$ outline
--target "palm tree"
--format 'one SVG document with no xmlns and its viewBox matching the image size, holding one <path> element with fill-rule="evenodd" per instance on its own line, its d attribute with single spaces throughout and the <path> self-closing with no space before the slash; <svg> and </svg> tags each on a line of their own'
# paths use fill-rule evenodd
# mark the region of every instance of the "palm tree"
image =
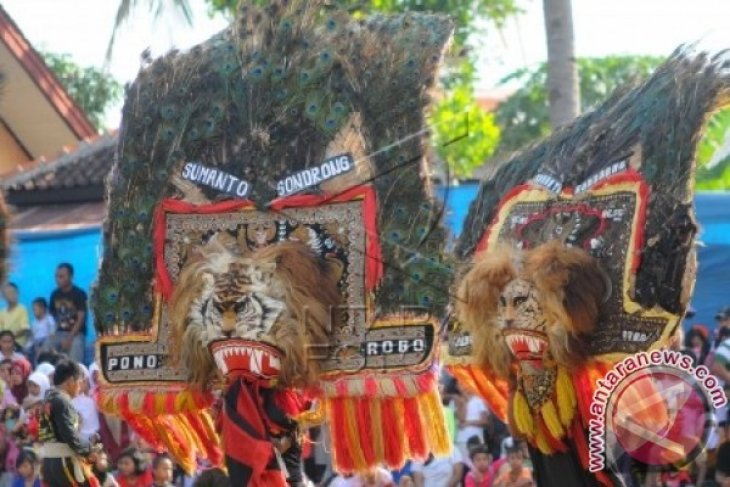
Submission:
<svg viewBox="0 0 730 487">
<path fill-rule="evenodd" d="M 580 113 L 580 92 L 577 65 L 575 55 L 571 0 L 543 0 L 544 17 L 547 43 L 548 59 L 547 87 L 550 110 L 549 109 L 551 126 L 555 129 L 572 121 Z"/>
<path fill-rule="evenodd" d="M 107 60 L 111 59 L 116 36 L 122 24 L 126 22 L 134 10 L 145 4 L 157 19 L 163 14 L 165 10 L 170 4 L 178 10 L 182 12 L 188 24 L 192 26 L 193 20 L 192 11 L 189 0 L 120 0 L 115 20 L 113 31 L 107 48 L 106 57 Z"/>
</svg>

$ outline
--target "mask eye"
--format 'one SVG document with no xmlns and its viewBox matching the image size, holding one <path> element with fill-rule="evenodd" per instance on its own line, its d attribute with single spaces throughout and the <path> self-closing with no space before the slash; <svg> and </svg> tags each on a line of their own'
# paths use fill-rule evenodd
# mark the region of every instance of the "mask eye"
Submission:
<svg viewBox="0 0 730 487">
<path fill-rule="evenodd" d="M 225 310 L 225 308 L 223 304 L 219 302 L 215 301 L 214 304 L 215 309 L 220 313 L 223 313 Z"/>
<path fill-rule="evenodd" d="M 506 307 L 507 303 L 506 298 L 504 296 L 500 296 L 500 304 L 502 307 Z"/>
<path fill-rule="evenodd" d="M 525 296 L 518 296 L 520 297 L 515 297 L 513 300 L 515 307 L 518 307 L 526 303 L 527 301 L 527 297 Z"/>
<path fill-rule="evenodd" d="M 248 304 L 249 299 L 247 298 L 242 299 L 244 300 L 235 303 L 234 305 L 234 309 L 236 313 L 239 313 L 246 309 Z"/>
</svg>

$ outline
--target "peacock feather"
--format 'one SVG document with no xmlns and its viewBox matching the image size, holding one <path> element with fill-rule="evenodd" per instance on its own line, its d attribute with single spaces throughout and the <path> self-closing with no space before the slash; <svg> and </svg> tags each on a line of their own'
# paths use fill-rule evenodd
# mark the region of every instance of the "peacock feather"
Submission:
<svg viewBox="0 0 730 487">
<path fill-rule="evenodd" d="M 108 183 L 109 214 L 104 233 L 104 256 L 94 302 L 97 325 L 103 330 L 116 323 L 143 330 L 149 326 L 149 311 L 139 303 L 149 303 L 153 284 L 152 225 L 155 209 L 162 198 L 181 197 L 179 186 L 172 182 L 183 161 L 199 161 L 252 182 L 249 198 L 262 205 L 275 199 L 278 179 L 322 162 L 337 147 L 338 134 L 348 126 L 361 142 L 359 158 L 364 154 L 378 199 L 378 222 L 385 276 L 374 297 L 379 312 L 397 311 L 401 306 L 428 303 L 439 309 L 449 301 L 445 291 L 431 288 L 433 282 L 450 282 L 451 272 L 443 262 L 444 230 L 435 223 L 438 211 L 426 184 L 423 136 L 424 117 L 442 55 L 452 33 L 452 24 L 446 17 L 416 13 L 393 16 L 378 15 L 356 20 L 340 9 L 312 0 L 275 0 L 262 8 L 243 2 L 231 27 L 186 52 L 171 52 L 142 69 L 136 81 L 127 88 L 116 164 Z M 221 194 L 201 185 L 200 196 L 212 202 L 221 198 Z M 409 264 L 422 260 L 413 276 Z"/>
</svg>

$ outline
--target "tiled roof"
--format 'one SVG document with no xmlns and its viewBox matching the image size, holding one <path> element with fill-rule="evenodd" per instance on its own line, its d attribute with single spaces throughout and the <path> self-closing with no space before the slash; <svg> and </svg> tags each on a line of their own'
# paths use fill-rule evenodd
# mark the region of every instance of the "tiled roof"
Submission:
<svg viewBox="0 0 730 487">
<path fill-rule="evenodd" d="M 20 169 L 3 177 L 2 184 L 8 204 L 17 206 L 41 204 L 73 203 L 103 200 L 105 179 L 111 169 L 118 137 L 115 131 L 84 142 L 71 149 L 65 149 L 65 153 L 50 161 L 40 159 L 24 166 Z"/>
</svg>

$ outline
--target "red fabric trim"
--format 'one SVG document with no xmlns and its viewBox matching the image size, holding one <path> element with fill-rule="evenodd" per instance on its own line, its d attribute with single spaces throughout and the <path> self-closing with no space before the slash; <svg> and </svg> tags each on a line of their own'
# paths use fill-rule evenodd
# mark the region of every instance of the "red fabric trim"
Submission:
<svg viewBox="0 0 730 487">
<path fill-rule="evenodd" d="M 404 424 L 410 452 L 410 457 L 416 460 L 425 460 L 429 452 L 428 444 L 426 436 L 420 416 L 419 405 L 417 399 L 413 397 L 403 398 L 403 404 Z"/>
<path fill-rule="evenodd" d="M 269 206 L 272 210 L 281 210 L 291 208 L 323 206 L 327 204 L 340 203 L 361 199 L 366 238 L 365 261 L 365 278 L 366 290 L 371 291 L 376 287 L 383 275 L 383 262 L 377 228 L 377 199 L 375 191 L 371 186 L 358 186 L 333 196 L 309 194 L 300 194 L 273 200 Z M 164 257 L 166 222 L 166 213 L 212 214 L 231 212 L 254 208 L 255 204 L 250 200 L 231 200 L 205 205 L 198 205 L 174 199 L 165 199 L 157 207 L 154 217 L 153 239 L 157 289 L 165 300 L 169 300 L 174 287 L 166 267 Z"/>
<path fill-rule="evenodd" d="M 381 424 L 372 425 L 372 420 L 370 406 L 372 401 L 378 400 L 374 398 L 361 397 L 356 399 L 351 399 L 354 401 L 359 433 L 361 441 L 359 446 L 361 449 L 365 462 L 368 467 L 373 467 L 377 465 L 376 456 L 374 450 L 374 441 L 371 433 L 374 428 L 388 427 Z"/>
<path fill-rule="evenodd" d="M 292 389 L 280 389 L 276 391 L 274 398 L 275 405 L 285 413 L 288 417 L 295 417 L 310 408 L 311 402 L 306 396 Z"/>
<path fill-rule="evenodd" d="M 333 445 L 333 458 L 336 469 L 341 472 L 346 473 L 354 472 L 355 467 L 354 459 L 350 449 L 350 445 L 346 435 L 347 422 L 348 420 L 346 410 L 344 403 L 347 399 L 340 397 L 336 397 L 329 400 L 330 406 L 330 435 Z"/>
</svg>

